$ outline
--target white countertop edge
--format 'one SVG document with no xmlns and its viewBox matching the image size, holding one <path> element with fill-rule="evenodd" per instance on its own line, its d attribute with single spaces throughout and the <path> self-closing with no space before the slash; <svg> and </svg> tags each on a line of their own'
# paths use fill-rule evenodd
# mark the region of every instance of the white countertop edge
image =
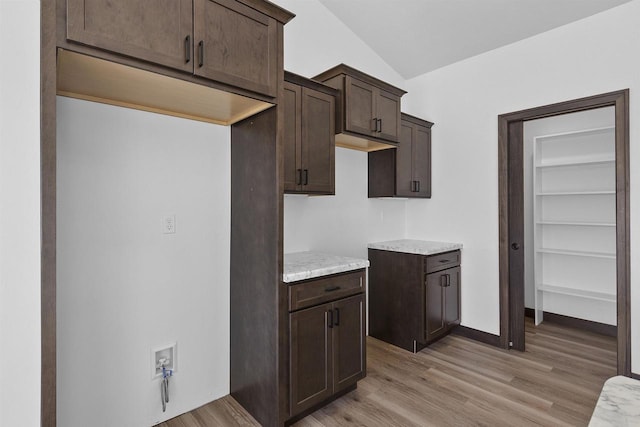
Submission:
<svg viewBox="0 0 640 427">
<path fill-rule="evenodd" d="M 464 248 L 462 243 L 418 240 L 412 239 L 401 239 L 397 240 L 380 242 L 375 242 L 368 244 L 368 249 L 373 249 L 415 254 L 424 255 L 430 255 L 447 252 Z"/>
<path fill-rule="evenodd" d="M 364 268 L 368 268 L 370 264 L 368 260 L 341 256 L 317 252 L 299 252 L 284 255 L 285 261 L 284 260 L 283 282 L 289 283 L 340 273 L 357 270 Z"/>
</svg>

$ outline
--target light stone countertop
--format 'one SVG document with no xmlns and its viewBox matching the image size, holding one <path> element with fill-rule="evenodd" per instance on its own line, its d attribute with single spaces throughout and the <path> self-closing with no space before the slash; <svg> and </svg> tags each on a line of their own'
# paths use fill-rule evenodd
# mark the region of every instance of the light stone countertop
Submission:
<svg viewBox="0 0 640 427">
<path fill-rule="evenodd" d="M 284 254 L 284 263 L 283 282 L 289 283 L 322 276 L 350 271 L 359 269 L 369 267 L 369 261 L 365 259 L 360 259 L 322 253 L 316 252 L 300 252 L 294 253 Z"/>
<path fill-rule="evenodd" d="M 430 255 L 447 252 L 460 249 L 464 246 L 460 243 L 441 242 L 406 239 L 398 240 L 370 243 L 368 246 L 369 249 L 374 249 L 390 251 L 423 255 Z"/>
<path fill-rule="evenodd" d="M 609 427 L 640 426 L 640 381 L 622 376 L 616 376 L 607 380 L 604 385 L 590 421 L 589 427 Z"/>
</svg>

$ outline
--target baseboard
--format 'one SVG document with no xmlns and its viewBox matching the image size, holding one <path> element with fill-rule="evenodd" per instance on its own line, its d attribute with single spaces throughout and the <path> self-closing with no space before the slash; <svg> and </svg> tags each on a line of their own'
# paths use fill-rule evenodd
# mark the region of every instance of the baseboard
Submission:
<svg viewBox="0 0 640 427">
<path fill-rule="evenodd" d="M 640 380 L 640 374 L 631 373 L 631 378 L 638 380 Z"/>
<path fill-rule="evenodd" d="M 572 317 L 548 312 L 543 312 L 543 317 L 545 322 L 553 323 L 578 329 L 591 332 L 613 337 L 617 337 L 617 328 L 616 326 Z M 525 317 L 535 318 L 535 310 L 530 308 L 525 308 Z"/>
<path fill-rule="evenodd" d="M 474 340 L 497 347 L 501 347 L 500 342 L 500 336 L 492 334 L 464 326 L 457 326 L 452 333 L 458 335 Z"/>
</svg>

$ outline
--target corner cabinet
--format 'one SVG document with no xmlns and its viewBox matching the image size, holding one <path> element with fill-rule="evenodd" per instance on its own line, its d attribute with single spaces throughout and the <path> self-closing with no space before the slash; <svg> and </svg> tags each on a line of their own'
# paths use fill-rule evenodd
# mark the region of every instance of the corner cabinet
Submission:
<svg viewBox="0 0 640 427">
<path fill-rule="evenodd" d="M 407 92 L 346 65 L 341 64 L 313 78 L 341 91 L 341 99 L 337 107 L 336 122 L 336 145 L 366 151 L 371 151 L 395 147 L 400 139 L 400 125 L 401 97 Z"/>
<path fill-rule="evenodd" d="M 369 335 L 410 351 L 416 352 L 432 342 L 448 334 L 460 321 L 460 250 L 431 255 L 424 255 L 374 249 L 369 249 L 369 259 L 371 264 L 369 272 Z"/>
<path fill-rule="evenodd" d="M 358 381 L 366 375 L 365 315 L 364 270 L 360 270 L 296 283 L 289 285 L 290 307 L 289 319 L 290 335 L 290 415 L 293 419 L 307 410 L 313 409 L 354 387 Z"/>
<path fill-rule="evenodd" d="M 422 119 L 402 113 L 400 142 L 395 150 L 387 150 L 371 152 L 368 155 L 368 197 L 394 197 L 431 198 L 431 131 L 432 123 Z"/>
<path fill-rule="evenodd" d="M 76 42 L 184 71 L 213 80 L 269 96 L 275 97 L 277 85 L 277 53 L 278 49 L 277 20 L 236 0 L 67 0 L 67 39 Z"/>
<path fill-rule="evenodd" d="M 337 94 L 336 90 L 292 73 L 285 72 L 284 97 L 284 167 L 285 171 L 284 190 L 288 193 L 324 194 L 335 195 L 335 101 Z"/>
</svg>

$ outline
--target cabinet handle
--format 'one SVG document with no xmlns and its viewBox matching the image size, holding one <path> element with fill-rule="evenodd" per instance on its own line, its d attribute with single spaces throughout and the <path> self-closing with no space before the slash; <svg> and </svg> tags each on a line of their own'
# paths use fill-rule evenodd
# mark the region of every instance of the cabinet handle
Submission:
<svg viewBox="0 0 640 427">
<path fill-rule="evenodd" d="M 442 275 L 441 277 L 440 275 L 440 286 L 442 287 L 446 287 L 446 275 Z"/>
<path fill-rule="evenodd" d="M 304 184 L 302 185 L 308 185 L 308 178 L 309 176 L 308 169 L 304 169 Z"/>
<path fill-rule="evenodd" d="M 416 192 L 420 192 L 420 181 L 416 181 Z"/>
<path fill-rule="evenodd" d="M 302 183 L 302 169 L 297 169 L 296 178 L 296 185 L 301 185 Z"/>
<path fill-rule="evenodd" d="M 202 67 L 204 63 L 204 41 L 202 40 L 198 42 L 199 54 L 199 64 L 198 62 L 199 67 Z"/>
<path fill-rule="evenodd" d="M 327 324 L 328 328 L 333 328 L 333 310 L 329 310 L 327 313 Z"/>
<path fill-rule="evenodd" d="M 381 133 L 382 131 L 382 119 L 378 119 L 379 126 L 378 128 L 378 132 Z"/>
<path fill-rule="evenodd" d="M 446 287 L 449 287 L 451 284 L 450 278 L 450 274 L 446 274 Z"/>
<path fill-rule="evenodd" d="M 339 326 L 340 322 L 340 313 L 339 308 L 336 308 L 335 311 L 336 316 L 335 319 L 335 326 Z"/>
<path fill-rule="evenodd" d="M 417 181 L 411 181 L 411 192 L 416 192 L 417 184 L 416 186 Z"/>
<path fill-rule="evenodd" d="M 444 260 L 439 260 L 440 263 L 446 263 L 451 262 L 447 259 L 442 259 Z"/>
<path fill-rule="evenodd" d="M 325 292 L 332 292 L 338 290 L 342 289 L 341 288 L 340 286 L 334 286 L 326 288 L 325 287 Z"/>
<path fill-rule="evenodd" d="M 377 118 L 374 118 L 372 119 L 373 127 L 372 131 L 374 132 L 377 132 L 378 127 L 377 123 L 378 124 Z"/>
<path fill-rule="evenodd" d="M 191 40 L 190 35 L 186 35 L 184 44 L 185 50 L 185 63 L 189 63 L 191 60 Z"/>
</svg>

